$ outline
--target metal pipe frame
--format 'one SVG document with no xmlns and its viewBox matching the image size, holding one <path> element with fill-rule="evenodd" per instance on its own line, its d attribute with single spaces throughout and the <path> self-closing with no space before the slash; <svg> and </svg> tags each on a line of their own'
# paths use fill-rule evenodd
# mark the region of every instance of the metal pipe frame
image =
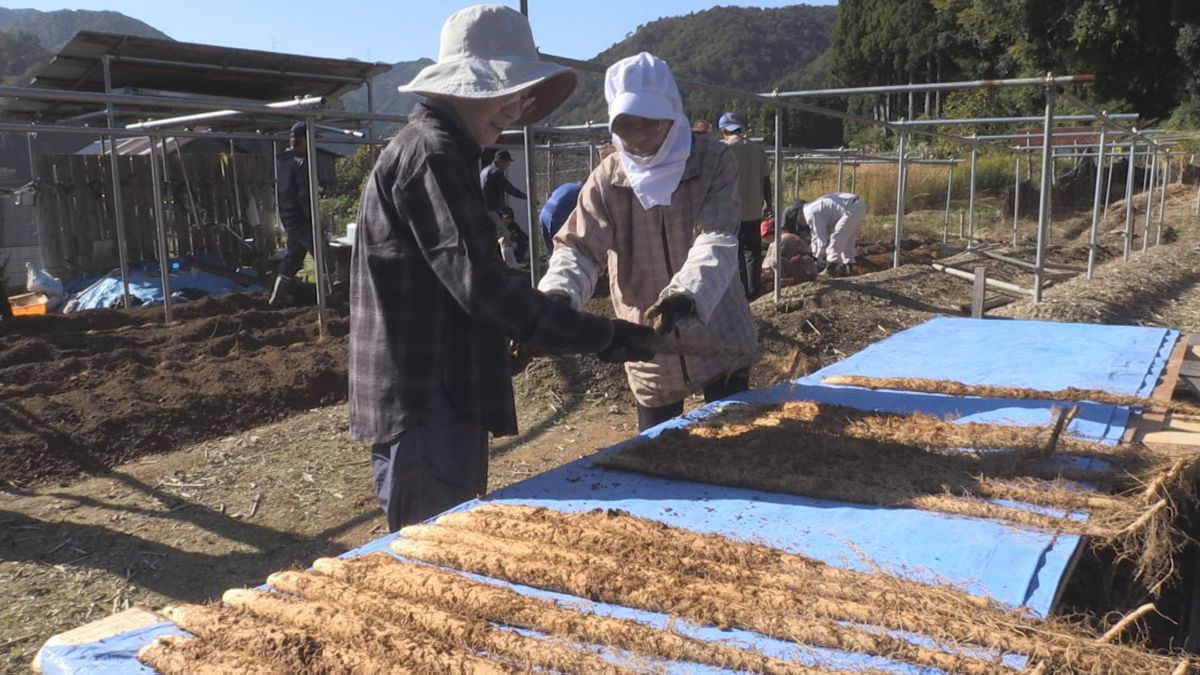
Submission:
<svg viewBox="0 0 1200 675">
<path fill-rule="evenodd" d="M 1126 263 L 1130 260 L 1133 230 L 1132 223 L 1133 190 L 1134 186 L 1134 170 L 1136 165 L 1137 151 L 1137 143 L 1130 147 L 1126 170 L 1125 219 L 1125 227 L 1123 247 L 1123 259 Z"/>
<path fill-rule="evenodd" d="M 1158 167 L 1158 160 L 1157 147 L 1151 155 L 1151 168 L 1148 180 L 1149 187 L 1145 190 L 1146 194 L 1146 211 L 1144 221 L 1142 237 L 1142 252 L 1147 252 L 1149 244 L 1149 230 L 1152 217 L 1153 207 L 1154 188 L 1157 177 Z"/>
<path fill-rule="evenodd" d="M 155 144 L 163 142 L 161 137 L 146 137 L 151 146 L 150 158 L 153 200 L 154 198 L 153 212 L 156 228 L 156 241 L 160 272 L 160 278 L 163 294 L 164 321 L 169 324 L 173 321 L 171 299 L 171 289 L 169 276 L 170 270 L 170 260 L 167 248 L 163 210 L 163 175 L 158 154 L 152 150 Z"/>
<path fill-rule="evenodd" d="M 1096 164 L 1096 176 L 1092 220 L 1089 237 L 1087 266 L 1086 275 L 1088 279 L 1093 279 L 1098 235 L 1098 226 L 1101 216 L 1101 196 L 1104 180 L 1104 159 L 1105 143 L 1107 135 L 1107 128 L 1101 127 L 1099 146 L 1099 158 Z"/>
<path fill-rule="evenodd" d="M 1034 302 L 1041 302 L 1045 273 L 1044 260 L 1050 222 L 1050 183 L 1053 166 L 1051 147 L 1053 132 L 1053 118 L 1056 94 L 1053 78 L 1047 76 L 1044 81 L 1046 85 L 1046 97 L 1042 153 L 1041 190 L 1039 197 L 1039 219 L 1034 276 L 1033 296 Z"/>
<path fill-rule="evenodd" d="M 119 159 L 115 143 L 115 138 L 111 133 L 108 137 L 110 156 L 110 168 L 112 184 L 111 190 L 117 241 L 118 255 L 122 286 L 122 302 L 126 310 L 131 307 L 129 286 L 127 250 L 123 201 L 121 190 Z M 105 88 L 106 92 L 111 92 L 112 85 L 111 72 L 111 57 L 106 56 L 102 61 Z M 114 115 L 113 106 L 110 101 L 106 106 L 106 114 L 107 124 L 110 130 L 114 125 Z"/>
<path fill-rule="evenodd" d="M 954 165 L 950 165 L 948 172 L 946 196 L 944 219 L 943 238 L 943 243 L 948 243 L 948 237 L 950 217 L 951 202 L 953 179 Z"/>
<path fill-rule="evenodd" d="M 1015 117 L 965 118 L 946 119 L 914 120 L 896 123 L 908 126 L 944 126 L 977 125 L 1026 124 L 1038 123 L 1044 121 L 1041 116 L 1019 116 Z M 1055 115 L 1054 122 L 1094 121 L 1101 118 L 1095 115 L 1088 114 L 1086 115 Z M 1110 114 L 1108 118 L 1119 120 L 1137 120 L 1140 115 L 1136 113 L 1122 113 L 1120 114 Z"/>
<path fill-rule="evenodd" d="M 782 197 L 781 193 L 782 181 L 782 149 L 782 109 L 776 106 L 775 113 L 775 149 L 773 165 L 773 174 L 774 190 L 772 206 L 775 220 L 773 231 L 775 258 L 773 262 L 774 267 L 773 282 L 773 299 L 776 304 L 781 300 L 782 276 L 782 253 L 781 246 L 782 210 Z M 739 265 L 744 263 L 739 256 Z"/>
<path fill-rule="evenodd" d="M 214 111 L 128 124 L 125 128 L 131 130 L 146 130 L 177 126 L 185 126 L 193 123 L 224 119 L 244 114 L 236 110 L 227 109 Z M 325 104 L 324 97 L 307 97 L 298 99 L 270 103 L 266 106 L 276 109 L 293 108 L 306 108 Z"/>
<path fill-rule="evenodd" d="M 907 141 L 907 131 L 901 131 L 899 138 L 897 188 L 893 260 L 893 269 L 900 267 L 900 255 L 906 204 L 906 177 L 907 165 L 906 161 Z"/>
<path fill-rule="evenodd" d="M 1012 239 L 1012 245 L 1016 247 L 1019 237 L 1019 223 L 1020 201 L 1020 167 L 1021 159 L 1020 155 L 1015 155 L 1014 182 L 1014 209 Z"/>
<path fill-rule="evenodd" d="M 1167 198 L 1167 190 L 1170 183 L 1171 166 L 1169 153 L 1164 153 L 1163 157 L 1164 165 L 1164 176 L 1160 196 L 1158 220 L 1156 230 L 1155 245 L 1160 245 L 1164 223 L 1165 213 L 1165 206 Z"/>
<path fill-rule="evenodd" d="M 312 109 L 306 110 L 293 110 L 285 108 L 272 108 L 263 104 L 231 102 L 226 99 L 180 98 L 134 94 L 99 93 L 23 87 L 0 86 L 0 98 L 15 98 L 72 103 L 91 103 L 99 105 L 123 105 L 156 107 L 207 112 L 226 109 L 244 113 L 254 113 L 293 118 L 298 122 L 312 117 L 319 119 L 348 119 L 400 123 L 407 123 L 407 116 L 372 113 L 352 113 L 342 110 Z"/>
<path fill-rule="evenodd" d="M 536 289 L 539 278 L 538 271 L 539 254 L 538 241 L 540 234 L 535 232 L 534 191 L 534 131 L 531 127 L 527 126 L 523 128 L 524 140 L 525 175 L 526 211 L 529 230 L 528 237 L 529 243 L 530 277 L 531 285 Z"/>
<path fill-rule="evenodd" d="M 25 134 L 30 175 L 30 180 L 35 186 L 38 185 L 38 174 L 35 160 L 34 147 L 34 140 L 35 134 L 29 133 Z M 46 241 L 43 229 L 43 225 L 40 213 L 41 209 L 34 209 L 34 230 L 38 238 L 39 242 Z M 46 263 L 43 249 L 40 245 L 38 248 L 39 258 L 39 266 L 45 269 Z M 0 279 L 0 287 L 4 282 Z"/>
<path fill-rule="evenodd" d="M 978 148 L 976 144 L 972 144 L 970 156 L 968 213 L 967 220 L 967 249 L 973 248 L 974 242 L 975 197 L 976 195 L 976 173 L 978 152 Z"/>
<path fill-rule="evenodd" d="M 292 77 L 302 77 L 308 79 L 335 82 L 354 83 L 361 82 L 361 78 L 355 77 L 313 73 L 301 71 L 267 69 L 242 66 L 231 66 L 212 64 L 208 64 L 152 58 L 113 55 L 105 57 L 116 61 L 139 64 L 160 65 L 183 69 L 279 76 Z"/>
<path fill-rule="evenodd" d="M 794 91 L 777 93 L 780 98 L 844 96 L 866 94 L 886 94 L 916 92 L 998 88 L 1018 86 L 1031 86 L 1062 85 L 1076 83 L 1089 83 L 1095 81 L 1095 76 L 1090 74 L 1057 76 L 1049 79 L 1045 77 L 1035 78 L 1016 78 L 996 80 L 982 80 L 917 84 L 873 86 Z"/>
<path fill-rule="evenodd" d="M 306 119 L 306 158 L 308 173 L 309 199 L 310 205 L 314 264 L 316 280 L 317 309 L 319 334 L 322 339 L 328 336 L 327 300 L 326 295 L 328 288 L 326 284 L 331 282 L 325 260 L 325 240 L 321 225 L 319 209 L 319 194 L 317 154 L 316 116 Z"/>
</svg>

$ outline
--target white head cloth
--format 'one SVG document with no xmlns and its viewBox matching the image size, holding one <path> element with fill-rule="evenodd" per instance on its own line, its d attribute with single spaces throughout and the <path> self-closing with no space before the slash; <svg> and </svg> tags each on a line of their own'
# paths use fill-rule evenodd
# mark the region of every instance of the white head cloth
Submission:
<svg viewBox="0 0 1200 675">
<path fill-rule="evenodd" d="M 647 209 L 657 205 L 670 205 L 672 194 L 678 186 L 691 151 L 691 135 L 688 119 L 684 116 L 680 94 L 666 62 L 646 52 L 620 60 L 608 68 L 605 79 L 605 91 L 610 126 L 617 115 L 626 114 L 653 119 L 669 119 L 673 122 L 663 144 L 655 155 L 647 157 L 633 155 L 626 151 L 619 136 L 613 134 L 613 143 L 619 151 L 619 159 L 640 204 Z"/>
</svg>

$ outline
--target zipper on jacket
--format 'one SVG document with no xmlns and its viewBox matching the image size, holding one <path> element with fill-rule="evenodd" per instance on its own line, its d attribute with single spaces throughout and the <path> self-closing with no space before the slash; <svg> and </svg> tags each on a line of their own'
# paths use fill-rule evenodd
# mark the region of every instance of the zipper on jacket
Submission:
<svg viewBox="0 0 1200 675">
<path fill-rule="evenodd" d="M 666 228 L 665 217 L 661 206 L 655 207 L 659 214 L 660 226 L 660 232 L 663 246 L 665 263 L 668 273 L 668 279 L 673 278 L 674 272 L 670 257 L 670 250 Z M 686 365 L 685 357 L 682 353 L 678 355 L 684 381 L 686 386 L 690 387 L 692 386 Z M 674 327 L 674 334 L 677 339 L 681 338 L 678 327 Z"/>
</svg>

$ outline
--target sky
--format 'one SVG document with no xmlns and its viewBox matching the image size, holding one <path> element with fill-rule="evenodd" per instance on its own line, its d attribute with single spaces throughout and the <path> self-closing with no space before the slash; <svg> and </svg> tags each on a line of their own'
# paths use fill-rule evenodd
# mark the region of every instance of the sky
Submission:
<svg viewBox="0 0 1200 675">
<path fill-rule="evenodd" d="M 139 19 L 177 40 L 241 48 L 284 52 L 315 56 L 389 62 L 410 61 L 423 57 L 436 58 L 440 26 L 451 13 L 472 3 L 468 0 L 335 0 L 331 1 L 303 0 L 208 0 L 194 4 L 167 0 L 10 0 L 3 7 L 50 11 L 62 9 L 112 10 Z M 679 16 L 717 6 L 779 7 L 798 3 L 767 0 L 744 2 L 689 0 L 527 0 L 535 41 L 542 52 L 575 58 L 591 58 L 645 24 L 665 16 Z M 836 0 L 811 0 L 806 4 L 835 5 Z M 519 9 L 519 0 L 502 3 Z"/>
</svg>

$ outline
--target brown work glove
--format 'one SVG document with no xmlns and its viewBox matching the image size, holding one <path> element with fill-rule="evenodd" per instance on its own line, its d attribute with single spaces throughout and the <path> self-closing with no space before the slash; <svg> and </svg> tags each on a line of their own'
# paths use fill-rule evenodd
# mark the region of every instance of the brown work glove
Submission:
<svg viewBox="0 0 1200 675">
<path fill-rule="evenodd" d="M 655 353 L 649 346 L 649 342 L 655 337 L 654 332 L 648 327 L 617 319 L 613 319 L 613 336 L 609 346 L 597 353 L 597 357 L 601 360 L 610 363 L 621 363 L 629 361 L 647 361 L 653 358 Z"/>
<path fill-rule="evenodd" d="M 660 335 L 665 335 L 674 331 L 680 321 L 695 314 L 695 303 L 692 298 L 681 294 L 675 294 L 666 296 L 647 309 L 645 314 L 647 318 L 651 320 L 651 327 Z"/>
</svg>

